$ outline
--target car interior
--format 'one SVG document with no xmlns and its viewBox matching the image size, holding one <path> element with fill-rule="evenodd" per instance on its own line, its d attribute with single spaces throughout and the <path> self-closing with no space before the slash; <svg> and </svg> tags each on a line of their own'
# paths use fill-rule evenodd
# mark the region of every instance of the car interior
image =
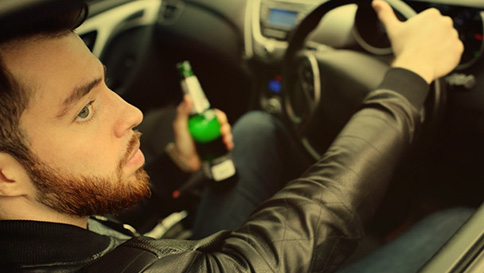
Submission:
<svg viewBox="0 0 484 273">
<path fill-rule="evenodd" d="M 126 100 L 147 113 L 163 108 L 173 109 L 183 99 L 176 63 L 189 60 L 211 104 L 225 112 L 232 124 L 244 113 L 253 110 L 265 111 L 279 118 L 286 124 L 300 148 L 310 159 L 315 160 L 322 155 L 368 93 L 378 86 L 390 66 L 393 56 L 389 40 L 368 0 L 88 0 L 88 18 L 76 31 L 90 49 L 106 65 L 107 85 Z M 482 205 L 484 188 L 484 146 L 482 142 L 484 129 L 484 1 L 478 0 L 387 0 L 402 21 L 428 8 L 434 8 L 451 17 L 465 48 L 459 65 L 449 75 L 434 82 L 422 113 L 422 128 L 418 133 L 415 143 L 394 179 L 361 247 L 354 255 L 361 256 L 394 238 L 427 214 L 450 207 L 472 207 L 477 211 L 421 271 L 426 273 L 441 272 L 484 272 L 484 209 Z M 167 197 L 164 215 L 146 235 L 161 238 L 189 238 L 190 219 L 201 186 L 197 185 L 188 198 L 176 201 Z M 8 12 L 0 11 L 0 20 L 11 20 Z M 33 6 L 45 1 L 28 0 L 24 6 Z M 170 135 L 171 120 L 162 125 Z"/>
</svg>

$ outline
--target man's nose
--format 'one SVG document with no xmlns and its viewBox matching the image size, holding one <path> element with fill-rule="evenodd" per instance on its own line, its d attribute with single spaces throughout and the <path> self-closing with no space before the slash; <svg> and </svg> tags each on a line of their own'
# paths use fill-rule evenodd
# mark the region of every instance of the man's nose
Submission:
<svg viewBox="0 0 484 273">
<path fill-rule="evenodd" d="M 118 125 L 116 126 L 115 133 L 117 137 L 123 137 L 126 133 L 130 131 L 141 123 L 143 119 L 143 113 L 136 107 L 130 104 L 125 101 L 119 96 L 120 102 L 123 106 L 119 112 L 118 121 Z"/>
</svg>

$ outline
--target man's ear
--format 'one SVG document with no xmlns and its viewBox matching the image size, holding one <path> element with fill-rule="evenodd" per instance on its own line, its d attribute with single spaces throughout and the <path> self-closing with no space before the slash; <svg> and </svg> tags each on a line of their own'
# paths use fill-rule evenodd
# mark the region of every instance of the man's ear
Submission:
<svg viewBox="0 0 484 273">
<path fill-rule="evenodd" d="M 7 153 L 0 152 L 0 197 L 11 197 L 23 195 L 27 194 L 30 188 L 30 179 L 25 169 L 14 157 Z"/>
</svg>

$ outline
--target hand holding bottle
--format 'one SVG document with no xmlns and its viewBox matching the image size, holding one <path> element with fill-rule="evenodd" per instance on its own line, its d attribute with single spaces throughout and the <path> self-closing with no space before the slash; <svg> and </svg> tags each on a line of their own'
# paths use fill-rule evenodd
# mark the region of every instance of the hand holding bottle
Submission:
<svg viewBox="0 0 484 273">
<path fill-rule="evenodd" d="M 175 139 L 175 151 L 178 157 L 183 160 L 184 165 L 188 167 L 190 171 L 195 172 L 201 167 L 202 163 L 200 157 L 197 153 L 194 141 L 188 130 L 187 124 L 192 108 L 192 103 L 189 96 L 184 96 L 183 101 L 177 106 L 177 114 L 173 124 Z M 228 121 L 226 114 L 218 109 L 214 109 L 221 127 L 221 133 L 223 141 L 228 150 L 232 150 L 234 146 L 233 141 L 231 126 Z"/>
<path fill-rule="evenodd" d="M 179 108 L 180 121 L 177 130 L 182 133 L 177 136 L 186 143 L 188 138 L 185 131 L 182 127 L 185 121 L 186 127 L 193 140 L 189 145 L 183 147 L 183 152 L 185 156 L 189 156 L 190 164 L 197 163 L 196 167 L 202 168 L 202 172 L 207 179 L 208 185 L 215 190 L 224 190 L 233 186 L 237 181 L 237 170 L 230 151 L 233 148 L 231 131 L 225 115 L 220 111 L 212 108 L 198 79 L 195 75 L 188 60 L 177 64 L 181 79 L 180 83 L 184 94 L 186 105 Z M 192 156 L 197 154 L 197 160 Z"/>
</svg>

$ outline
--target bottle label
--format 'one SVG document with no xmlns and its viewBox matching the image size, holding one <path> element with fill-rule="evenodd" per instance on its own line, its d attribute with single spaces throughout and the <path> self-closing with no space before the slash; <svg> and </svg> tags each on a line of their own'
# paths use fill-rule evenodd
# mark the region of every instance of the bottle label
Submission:
<svg viewBox="0 0 484 273">
<path fill-rule="evenodd" d="M 210 104 L 204 93 L 202 88 L 198 80 L 195 76 L 191 76 L 184 79 L 181 83 L 182 89 L 185 94 L 189 95 L 192 100 L 193 104 L 192 110 L 192 114 L 196 114 L 201 113 L 206 110 L 210 108 Z"/>
<path fill-rule="evenodd" d="M 235 165 L 231 159 L 227 159 L 218 164 L 214 165 L 212 165 L 211 169 L 212 177 L 215 182 L 219 182 L 224 180 L 232 176 L 236 173 Z"/>
</svg>

